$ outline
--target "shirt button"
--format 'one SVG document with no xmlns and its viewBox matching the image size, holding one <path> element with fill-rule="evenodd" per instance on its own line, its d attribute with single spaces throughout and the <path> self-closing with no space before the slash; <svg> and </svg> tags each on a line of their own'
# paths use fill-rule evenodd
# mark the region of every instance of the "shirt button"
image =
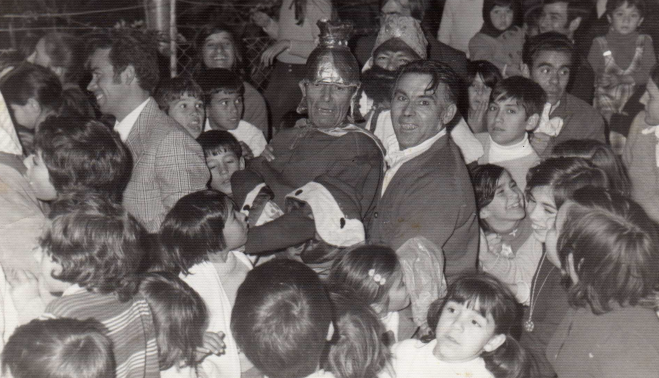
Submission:
<svg viewBox="0 0 659 378">
<path fill-rule="evenodd" d="M 374 218 L 378 218 L 378 212 L 375 212 L 374 214 Z"/>
</svg>

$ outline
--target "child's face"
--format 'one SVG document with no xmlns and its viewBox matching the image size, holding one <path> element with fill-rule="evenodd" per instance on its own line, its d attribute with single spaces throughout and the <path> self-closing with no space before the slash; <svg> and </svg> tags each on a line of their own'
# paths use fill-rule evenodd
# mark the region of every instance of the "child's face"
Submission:
<svg viewBox="0 0 659 378">
<path fill-rule="evenodd" d="M 547 258 L 555 267 L 561 268 L 561 264 L 557 248 L 558 237 L 563 229 L 565 222 L 567 218 L 567 214 L 570 208 L 574 202 L 566 201 L 560 208 L 557 214 L 555 224 L 555 228 L 547 233 L 545 245 L 546 245 Z"/>
<path fill-rule="evenodd" d="M 546 241 L 547 233 L 550 230 L 554 228 L 557 214 L 557 208 L 554 199 L 551 187 L 547 186 L 540 186 L 532 189 L 529 194 L 527 199 L 528 205 L 528 213 L 531 221 L 534 234 L 537 240 L 543 243 Z"/>
<path fill-rule="evenodd" d="M 53 260 L 52 256 L 40 247 L 34 251 L 34 258 L 40 266 L 39 280 L 47 289 L 50 293 L 57 293 L 65 291 L 72 284 L 58 280 L 52 277 L 52 274 L 60 274 L 62 271 L 62 266 Z"/>
<path fill-rule="evenodd" d="M 229 216 L 225 223 L 223 234 L 226 244 L 226 251 L 232 251 L 244 246 L 247 240 L 248 224 L 246 220 L 246 216 L 235 209 L 231 211 Z"/>
<path fill-rule="evenodd" d="M 533 129 L 532 121 L 536 118 L 532 117 L 528 117 L 523 106 L 518 104 L 516 99 L 511 98 L 504 100 L 495 100 L 490 102 L 486 116 L 488 132 L 494 142 L 500 145 L 506 146 L 521 142 L 524 138 L 527 129 Z"/>
<path fill-rule="evenodd" d="M 493 25 L 497 30 L 504 31 L 512 25 L 514 16 L 514 11 L 508 6 L 501 6 L 495 5 L 490 12 L 490 18 Z"/>
<path fill-rule="evenodd" d="M 221 91 L 212 95 L 211 101 L 207 108 L 207 115 L 210 121 L 211 127 L 216 130 L 233 130 L 237 128 L 243 113 L 243 97 L 238 93 L 228 93 Z"/>
<path fill-rule="evenodd" d="M 170 101 L 168 115 L 175 119 L 180 124 L 196 139 L 201 134 L 204 120 L 204 108 L 203 101 L 195 97 L 184 95 L 179 99 L 171 102 Z"/>
<path fill-rule="evenodd" d="M 608 19 L 614 30 L 621 34 L 626 35 L 635 32 L 638 27 L 642 24 L 643 18 L 637 7 L 631 6 L 626 2 L 612 12 L 612 14 L 607 16 Z"/>
<path fill-rule="evenodd" d="M 643 95 L 640 101 L 645 107 L 645 122 L 649 125 L 659 125 L 659 88 L 654 81 L 651 79 L 647 82 L 646 91 Z"/>
<path fill-rule="evenodd" d="M 388 311 L 399 311 L 406 308 L 410 305 L 410 297 L 402 275 L 402 273 L 396 280 L 391 287 L 389 291 L 388 296 L 389 302 Z"/>
<path fill-rule="evenodd" d="M 524 207 L 524 197 L 522 192 L 508 172 L 504 170 L 498 181 L 494 197 L 490 203 L 481 210 L 481 218 L 486 220 L 490 224 L 496 224 L 501 221 L 518 221 L 524 218 L 526 214 Z"/>
<path fill-rule="evenodd" d="M 25 161 L 27 168 L 26 177 L 37 198 L 43 201 L 50 201 L 56 199 L 57 195 L 57 192 L 51 182 L 48 170 L 43 161 L 42 156 L 40 151 L 37 151 L 37 153 L 29 156 Z"/>
<path fill-rule="evenodd" d="M 495 321 L 489 313 L 485 318 L 475 309 L 471 309 L 464 304 L 449 300 L 443 308 L 436 330 L 437 344 L 433 352 L 434 356 L 445 362 L 467 362 L 479 356 L 485 351 L 494 351 L 500 344 L 496 345 L 499 338 L 495 334 Z"/>
<path fill-rule="evenodd" d="M 475 110 L 479 107 L 481 103 L 488 103 L 490 95 L 492 89 L 486 85 L 481 74 L 477 74 L 474 78 L 470 86 L 468 87 L 469 103 L 471 109 Z"/>
<path fill-rule="evenodd" d="M 211 173 L 211 188 L 231 196 L 232 192 L 230 179 L 233 173 L 244 168 L 244 158 L 237 158 L 233 152 L 229 151 L 226 151 L 206 156 L 206 161 Z"/>
</svg>

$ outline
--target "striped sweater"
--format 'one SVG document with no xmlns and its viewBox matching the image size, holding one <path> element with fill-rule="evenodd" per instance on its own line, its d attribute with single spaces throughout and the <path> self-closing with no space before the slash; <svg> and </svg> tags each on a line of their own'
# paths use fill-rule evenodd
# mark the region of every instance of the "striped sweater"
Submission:
<svg viewBox="0 0 659 378">
<path fill-rule="evenodd" d="M 102 294 L 86 291 L 75 284 L 65 291 L 63 296 L 51 302 L 46 309 L 46 317 L 86 319 L 92 318 L 103 324 L 107 329 L 107 336 L 112 340 L 116 366 L 116 378 L 159 378 L 159 372 L 158 351 L 151 312 L 147 303 L 141 295 L 135 295 L 131 300 L 122 303 L 112 294 Z"/>
</svg>

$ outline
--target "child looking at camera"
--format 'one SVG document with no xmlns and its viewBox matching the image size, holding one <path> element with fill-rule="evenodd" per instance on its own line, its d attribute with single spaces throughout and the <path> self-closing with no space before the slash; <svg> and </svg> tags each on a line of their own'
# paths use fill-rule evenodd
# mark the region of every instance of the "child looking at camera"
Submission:
<svg viewBox="0 0 659 378">
<path fill-rule="evenodd" d="M 524 32 L 520 27 L 515 25 L 521 14 L 520 0 L 483 0 L 483 27 L 469 42 L 469 57 L 471 61 L 480 60 L 486 60 L 492 62 L 505 76 L 521 75 L 522 49 L 525 39 Z"/>
<path fill-rule="evenodd" d="M 243 115 L 244 107 L 243 103 L 244 85 L 239 76 L 229 70 L 221 68 L 207 69 L 199 75 L 197 80 L 204 93 L 204 101 L 206 109 L 207 121 L 204 127 L 204 131 L 213 130 L 224 130 L 230 132 L 239 141 L 247 146 L 243 152 L 246 157 L 259 157 L 267 145 L 267 143 L 262 131 L 255 126 L 241 119 Z"/>
<path fill-rule="evenodd" d="M 541 161 L 529 141 L 528 132 L 535 130 L 539 123 L 541 114 L 546 101 L 546 95 L 541 86 L 529 79 L 519 76 L 515 76 L 503 80 L 497 83 L 491 93 L 486 116 L 487 133 L 476 134 L 476 138 L 480 141 L 483 146 L 484 154 L 478 160 L 478 164 L 496 164 L 505 168 L 523 191 L 526 186 L 526 175 L 529 169 Z"/>
<path fill-rule="evenodd" d="M 190 78 L 180 77 L 174 78 L 163 78 L 159 83 L 154 96 L 160 108 L 187 130 L 193 138 L 197 138 L 201 134 L 204 124 L 204 110 L 203 93 L 201 88 L 195 81 Z"/>
<path fill-rule="evenodd" d="M 530 366 L 529 356 L 510 334 L 517 323 L 517 304 L 513 295 L 504 285 L 491 275 L 482 273 L 462 276 L 450 286 L 447 296 L 433 303 L 428 313 L 428 323 L 435 330 L 434 340 L 424 341 L 412 339 L 403 341 L 393 346 L 393 369 L 397 377 L 416 378 L 424 378 L 430 376 L 439 378 L 461 376 L 479 378 L 528 377 Z"/>
</svg>

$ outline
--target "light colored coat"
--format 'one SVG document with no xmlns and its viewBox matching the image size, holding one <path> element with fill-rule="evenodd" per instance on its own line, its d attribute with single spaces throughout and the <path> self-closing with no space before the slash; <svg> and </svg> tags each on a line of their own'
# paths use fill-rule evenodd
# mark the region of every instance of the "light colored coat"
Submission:
<svg viewBox="0 0 659 378">
<path fill-rule="evenodd" d="M 131 178 L 123 195 L 123 206 L 144 225 L 150 233 L 158 230 L 167 213 L 181 197 L 187 194 L 205 189 L 210 177 L 201 147 L 177 122 L 159 109 L 155 101 L 151 100 L 147 104 L 136 121 L 125 142 L 132 154 L 133 160 L 133 169 Z"/>
</svg>

